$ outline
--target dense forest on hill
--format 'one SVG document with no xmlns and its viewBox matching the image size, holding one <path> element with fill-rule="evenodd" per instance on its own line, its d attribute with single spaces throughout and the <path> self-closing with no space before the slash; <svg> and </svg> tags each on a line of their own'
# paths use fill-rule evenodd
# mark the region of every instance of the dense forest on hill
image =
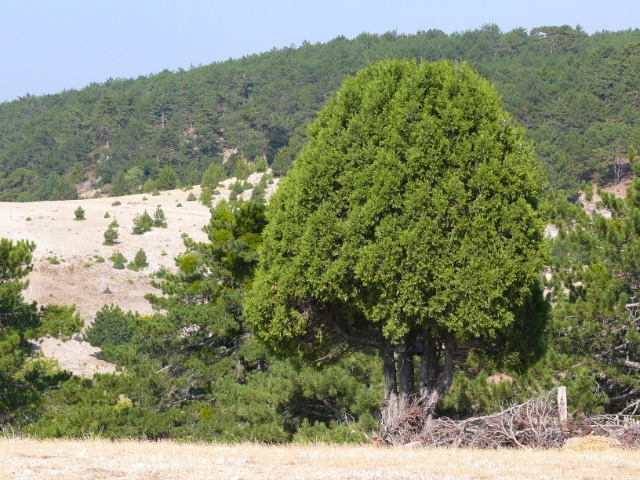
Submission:
<svg viewBox="0 0 640 480">
<path fill-rule="evenodd" d="M 286 172 L 306 138 L 306 127 L 346 77 L 378 59 L 411 58 L 428 61 L 441 59 L 464 60 L 496 86 L 508 111 L 525 126 L 547 170 L 552 187 L 574 191 L 581 181 L 615 181 L 625 174 L 629 147 L 640 144 L 640 30 L 587 34 L 578 27 L 544 27 L 503 32 L 495 25 L 486 25 L 478 29 L 449 35 L 435 29 L 402 36 L 391 31 L 381 35 L 364 33 L 351 40 L 341 36 L 325 44 L 308 43 L 209 65 L 132 79 L 113 79 L 78 90 L 43 96 L 28 95 L 16 101 L 0 103 L 0 200 L 75 199 L 77 185 L 88 178 L 113 195 L 201 182 L 203 173 L 211 164 L 225 165 L 223 175 L 244 175 L 265 159 L 278 176 Z M 223 152 L 238 152 L 225 162 Z"/>
</svg>

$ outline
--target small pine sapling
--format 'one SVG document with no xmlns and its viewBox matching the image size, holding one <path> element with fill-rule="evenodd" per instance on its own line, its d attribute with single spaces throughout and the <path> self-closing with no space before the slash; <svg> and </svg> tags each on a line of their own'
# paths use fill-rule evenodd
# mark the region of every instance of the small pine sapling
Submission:
<svg viewBox="0 0 640 480">
<path fill-rule="evenodd" d="M 142 215 L 137 215 L 133 220 L 134 225 L 132 231 L 132 233 L 136 235 L 140 235 L 146 232 L 151 230 L 153 226 L 153 220 L 146 210 Z"/>
<path fill-rule="evenodd" d="M 124 269 L 125 267 L 125 262 L 127 261 L 123 254 L 119 251 L 115 251 L 109 258 L 109 260 L 113 262 L 113 265 L 112 265 L 114 269 Z"/>
<path fill-rule="evenodd" d="M 75 220 L 78 221 L 85 220 L 85 213 L 84 209 L 80 206 L 79 205 L 75 211 L 74 210 Z"/>
<path fill-rule="evenodd" d="M 104 245 L 114 245 L 119 235 L 117 228 L 114 227 L 110 225 L 104 233 Z"/>
<path fill-rule="evenodd" d="M 160 205 L 158 205 L 154 213 L 153 226 L 156 227 L 163 228 L 167 228 L 166 216 Z"/>
</svg>

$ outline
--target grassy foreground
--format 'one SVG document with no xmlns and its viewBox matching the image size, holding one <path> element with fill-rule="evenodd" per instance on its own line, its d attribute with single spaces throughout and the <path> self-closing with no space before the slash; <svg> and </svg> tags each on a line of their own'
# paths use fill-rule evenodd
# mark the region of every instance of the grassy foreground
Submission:
<svg viewBox="0 0 640 480">
<path fill-rule="evenodd" d="M 115 478 L 138 479 L 217 479 L 345 479 L 528 479 L 637 479 L 640 471 L 640 452 L 614 449 L 592 450 L 501 450 L 487 451 L 455 449 L 388 448 L 368 446 L 311 445 L 307 446 L 267 446 L 255 444 L 221 445 L 136 442 L 114 442 L 98 440 L 78 441 L 39 441 L 24 439 L 0 439 L 0 479 L 110 479 Z"/>
</svg>

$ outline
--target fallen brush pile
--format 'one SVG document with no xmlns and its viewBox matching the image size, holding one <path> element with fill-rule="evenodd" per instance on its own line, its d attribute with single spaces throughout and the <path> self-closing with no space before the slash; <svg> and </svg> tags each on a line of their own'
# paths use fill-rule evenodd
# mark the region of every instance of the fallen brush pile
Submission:
<svg viewBox="0 0 640 480">
<path fill-rule="evenodd" d="M 419 404 L 412 406 L 399 421 L 383 426 L 382 432 L 373 440 L 378 443 L 390 445 L 416 445 L 432 447 L 459 447 L 489 449 L 509 447 L 522 448 L 561 448 L 569 438 L 592 436 L 611 438 L 617 444 L 627 448 L 640 448 L 640 422 L 630 415 L 600 415 L 562 424 L 558 416 L 558 406 L 546 395 L 511 407 L 496 414 L 462 420 L 454 420 L 445 417 L 434 419 L 427 419 Z"/>
</svg>

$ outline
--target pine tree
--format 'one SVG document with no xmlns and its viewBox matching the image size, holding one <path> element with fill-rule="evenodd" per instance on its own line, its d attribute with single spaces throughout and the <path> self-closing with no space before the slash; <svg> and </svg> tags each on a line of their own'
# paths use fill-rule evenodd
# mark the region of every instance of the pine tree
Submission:
<svg viewBox="0 0 640 480">
<path fill-rule="evenodd" d="M 142 215 L 137 215 L 133 220 L 134 225 L 132 231 L 132 233 L 136 235 L 140 235 L 146 232 L 151 230 L 153 226 L 153 220 L 145 209 Z"/>
<path fill-rule="evenodd" d="M 73 219 L 79 221 L 81 220 L 85 220 L 85 213 L 84 209 L 80 206 L 78 206 L 76 210 L 74 212 L 75 218 Z"/>
<path fill-rule="evenodd" d="M 157 205 L 157 207 L 154 213 L 153 226 L 156 227 L 163 228 L 167 228 L 167 224 L 165 214 L 160 205 Z"/>
<path fill-rule="evenodd" d="M 104 233 L 104 244 L 107 245 L 114 245 L 119 236 L 118 230 L 114 227 L 110 225 Z"/>
</svg>

